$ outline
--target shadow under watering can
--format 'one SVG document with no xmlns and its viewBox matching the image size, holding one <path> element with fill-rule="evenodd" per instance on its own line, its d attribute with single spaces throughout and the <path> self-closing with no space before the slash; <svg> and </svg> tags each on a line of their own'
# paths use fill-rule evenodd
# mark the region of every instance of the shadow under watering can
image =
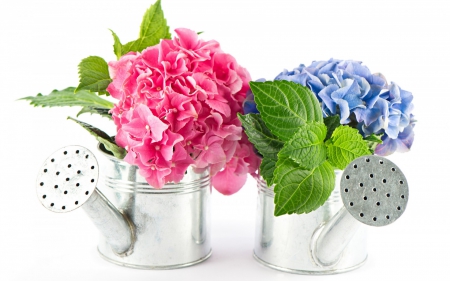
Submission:
<svg viewBox="0 0 450 281">
<path fill-rule="evenodd" d="M 107 154 L 100 144 L 99 149 L 103 155 L 102 176 L 99 181 L 99 165 L 93 153 L 82 146 L 70 146 L 64 147 L 55 152 L 44 162 L 37 179 L 37 195 L 43 206 L 49 210 L 58 213 L 65 213 L 82 207 L 101 233 L 98 249 L 101 256 L 112 263 L 128 267 L 146 269 L 169 269 L 189 266 L 206 260 L 211 254 L 210 227 L 210 202 L 211 186 L 209 172 L 196 173 L 190 167 L 181 182 L 176 184 L 170 183 L 159 189 L 150 186 L 138 172 L 139 168 Z"/>
<path fill-rule="evenodd" d="M 274 216 L 274 194 L 272 188 L 268 188 L 263 178 L 258 179 L 258 188 L 257 215 L 254 254 L 255 259 L 266 266 L 283 271 L 300 274 L 333 274 L 345 272 L 355 269 L 363 265 L 367 258 L 366 242 L 367 230 L 363 225 L 376 226 L 383 226 L 393 223 L 402 215 L 407 205 L 409 194 L 408 185 L 405 177 L 401 170 L 393 163 L 385 158 L 377 156 L 364 156 L 356 159 L 346 167 L 344 171 L 336 171 L 335 189 L 322 207 L 308 214 Z"/>
</svg>

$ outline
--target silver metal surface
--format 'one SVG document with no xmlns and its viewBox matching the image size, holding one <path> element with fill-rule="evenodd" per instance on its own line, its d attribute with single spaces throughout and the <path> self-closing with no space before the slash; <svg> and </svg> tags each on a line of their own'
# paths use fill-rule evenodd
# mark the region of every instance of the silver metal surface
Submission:
<svg viewBox="0 0 450 281">
<path fill-rule="evenodd" d="M 98 168 L 97 160 L 89 150 L 80 146 L 68 146 L 57 151 L 46 160 L 38 175 L 37 184 L 37 194 L 44 207 L 55 212 L 67 212 L 82 206 L 101 233 L 98 249 L 101 256 L 112 263 L 133 268 L 152 269 L 168 269 L 189 266 L 205 260 L 211 255 L 210 226 L 210 198 L 211 188 L 209 170 L 199 174 L 189 169 L 181 182 L 177 184 L 166 184 L 161 190 L 150 186 L 138 173 L 139 169 L 101 151 L 103 160 L 97 190 Z"/>
<path fill-rule="evenodd" d="M 60 149 L 53 153 L 45 162 L 38 175 L 37 182 L 37 191 L 38 197 L 44 207 L 54 212 L 60 213 L 69 212 L 82 206 L 85 211 L 99 230 L 116 255 L 126 255 L 130 254 L 133 248 L 134 232 L 133 226 L 129 220 L 120 213 L 96 188 L 99 172 L 98 163 L 93 153 L 86 148 L 81 146 L 68 146 Z"/>
<path fill-rule="evenodd" d="M 342 207 L 337 214 L 333 216 L 330 220 L 316 230 L 311 240 L 311 246 L 312 256 L 316 264 L 322 267 L 329 267 L 339 263 L 343 253 L 361 225 L 358 221 L 354 219 L 344 207 Z"/>
<path fill-rule="evenodd" d="M 358 227 L 358 222 L 349 216 L 338 215 L 343 206 L 339 187 L 341 172 L 336 170 L 336 179 L 335 188 L 324 205 L 311 213 L 298 215 L 294 214 L 277 217 L 273 215 L 274 211 L 273 192 L 262 179 L 258 179 L 258 189 L 257 214 L 254 256 L 256 260 L 265 265 L 278 270 L 300 274 L 335 274 L 353 270 L 363 265 L 367 257 L 366 243 L 367 231 L 366 227 Z M 318 258 L 312 253 L 317 250 L 317 242 L 321 232 L 330 233 L 322 237 L 322 245 L 329 243 L 334 244 L 334 237 L 341 243 L 346 244 L 335 250 L 323 248 L 319 250 L 321 256 L 325 255 L 321 262 L 317 262 Z M 339 222 L 349 221 L 349 219 L 353 220 L 355 228 L 350 229 L 347 234 L 344 227 L 340 227 L 348 224 Z M 330 221 L 327 228 L 323 228 Z"/>
<path fill-rule="evenodd" d="M 144 178 L 140 176 L 138 168 L 101 152 L 104 157 L 99 158 L 101 170 L 98 188 L 135 226 L 135 240 L 132 254 L 125 256 L 118 256 L 112 250 L 104 236 L 100 236 L 98 250 L 102 257 L 109 261 L 119 265 L 135 268 L 148 269 L 169 269 L 188 266 L 201 262 L 208 258 L 211 253 L 210 226 L 210 201 L 211 185 L 208 171 L 198 175 L 190 168 L 179 184 L 166 184 L 161 190 L 148 185 Z"/>
<path fill-rule="evenodd" d="M 135 239 L 134 227 L 132 223 L 109 202 L 99 190 L 95 189 L 87 202 L 83 206 L 84 210 L 99 230 L 106 241 L 116 255 L 121 256 L 126 256 L 131 254 L 133 250 L 133 243 Z"/>
<path fill-rule="evenodd" d="M 401 216 L 406 208 L 409 196 L 408 185 L 406 178 L 400 169 L 388 159 L 377 156 L 364 156 L 356 159 L 344 170 L 340 185 L 341 195 L 345 206 L 350 214 L 356 219 L 365 224 L 373 226 L 383 226 L 394 222 Z"/>
<path fill-rule="evenodd" d="M 44 207 L 54 212 L 62 213 L 71 211 L 77 209 L 87 201 L 94 190 L 97 183 L 99 172 L 97 160 L 89 150 L 80 146 L 68 146 L 55 151 L 51 156 L 47 158 L 39 172 L 36 182 L 36 191 L 39 200 Z"/>
</svg>

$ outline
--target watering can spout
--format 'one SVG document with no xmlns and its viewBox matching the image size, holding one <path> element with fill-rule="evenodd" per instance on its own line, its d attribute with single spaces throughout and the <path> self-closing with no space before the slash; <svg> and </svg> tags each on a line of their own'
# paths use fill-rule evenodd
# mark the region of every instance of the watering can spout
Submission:
<svg viewBox="0 0 450 281">
<path fill-rule="evenodd" d="M 62 213 L 68 212 L 76 209 L 82 207 L 102 234 L 115 253 L 120 256 L 126 256 L 132 253 L 134 241 L 134 227 L 130 220 L 115 207 L 96 187 L 98 179 L 98 164 L 92 152 L 85 148 L 80 146 L 67 146 L 53 153 L 45 162 L 38 175 L 37 182 L 37 194 L 42 205 L 53 212 Z"/>
<path fill-rule="evenodd" d="M 361 223 L 372 226 L 384 226 L 392 223 L 398 219 L 403 213 L 406 207 L 409 194 L 408 185 L 405 176 L 397 166 L 386 158 L 375 156 L 364 156 L 356 159 L 346 167 L 342 174 L 340 181 L 340 190 L 342 201 L 344 205 L 330 220 L 316 230 L 311 240 L 311 254 L 316 264 L 322 267 L 329 267 L 337 264 L 340 260 L 346 248 L 353 238 L 356 232 L 362 227 Z"/>
</svg>

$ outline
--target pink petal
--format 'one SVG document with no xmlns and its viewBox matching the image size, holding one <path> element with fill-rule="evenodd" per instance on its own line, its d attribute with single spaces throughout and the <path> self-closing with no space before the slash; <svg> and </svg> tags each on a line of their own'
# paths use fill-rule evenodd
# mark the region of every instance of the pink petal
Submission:
<svg viewBox="0 0 450 281">
<path fill-rule="evenodd" d="M 216 174 L 212 179 L 212 184 L 215 189 L 222 194 L 227 195 L 231 195 L 235 193 L 241 189 L 245 183 L 247 178 L 246 174 L 237 175 L 230 169 L 225 168 L 224 170 Z"/>
</svg>

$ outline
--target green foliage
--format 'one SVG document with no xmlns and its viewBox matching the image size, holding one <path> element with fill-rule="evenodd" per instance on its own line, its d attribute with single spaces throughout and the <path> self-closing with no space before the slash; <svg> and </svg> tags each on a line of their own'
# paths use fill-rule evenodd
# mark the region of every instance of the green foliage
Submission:
<svg viewBox="0 0 450 281">
<path fill-rule="evenodd" d="M 359 133 L 357 129 L 352 128 L 348 126 L 339 126 L 333 133 L 331 138 L 327 142 L 327 149 L 328 159 L 331 164 L 336 167 L 342 170 L 345 169 L 348 164 L 355 159 L 361 156 L 371 154 L 367 146 L 367 144 Z"/>
<path fill-rule="evenodd" d="M 139 37 L 138 39 L 127 43 L 124 45 L 121 44 L 119 39 L 117 35 L 113 32 L 114 42 L 114 51 L 118 59 L 123 55 L 128 53 L 132 51 L 136 52 L 140 52 L 149 46 L 153 46 L 158 44 L 161 39 L 170 39 L 171 35 L 169 31 L 169 27 L 165 18 L 161 5 L 161 1 L 157 0 L 146 12 L 141 23 Z"/>
<path fill-rule="evenodd" d="M 113 138 L 112 138 L 107 134 L 101 130 L 91 125 L 73 118 L 72 117 L 68 117 L 68 119 L 74 121 L 85 129 L 92 135 L 101 143 L 104 145 L 106 150 L 110 152 L 116 157 L 119 159 L 123 159 L 126 155 L 126 150 L 123 148 L 118 146 L 115 142 Z"/>
<path fill-rule="evenodd" d="M 52 91 L 49 95 L 45 95 L 39 94 L 36 96 L 31 96 L 20 99 L 30 101 L 30 104 L 35 106 L 50 107 L 77 106 L 89 108 L 97 108 L 100 110 L 108 110 L 114 107 L 112 103 L 88 91 L 84 90 L 80 90 L 75 94 L 74 92 L 75 88 L 70 87 L 60 91 L 56 90 Z"/>
<path fill-rule="evenodd" d="M 324 141 L 327 132 L 327 128 L 323 123 L 315 122 L 307 123 L 303 126 L 299 127 L 298 131 L 293 135 L 289 141 L 285 143 L 284 147 L 280 151 L 278 155 L 280 157 L 292 159 L 295 162 L 302 168 L 308 169 L 312 169 L 318 166 L 326 160 L 326 148 Z"/>
<path fill-rule="evenodd" d="M 238 115 L 250 140 L 263 158 L 259 171 L 270 187 L 274 184 L 275 200 L 275 216 L 294 213 L 299 214 L 308 213 L 315 210 L 325 203 L 334 188 L 335 182 L 334 168 L 344 169 L 355 158 L 372 153 L 367 146 L 380 140 L 375 136 L 363 140 L 357 129 L 341 125 L 339 116 L 331 116 L 324 119 L 319 102 L 315 96 L 308 88 L 289 81 L 276 81 L 272 82 L 250 82 L 251 89 L 255 97 L 255 101 L 260 114 Z"/>
<path fill-rule="evenodd" d="M 257 107 L 261 114 L 262 119 L 273 134 L 283 141 L 287 141 L 297 132 L 298 128 L 308 122 L 314 121 L 321 122 L 323 121 L 322 113 L 317 98 L 308 88 L 293 82 L 283 81 L 274 81 L 272 82 L 250 82 L 250 87 L 254 94 Z"/>
<path fill-rule="evenodd" d="M 378 135 L 372 134 L 371 135 L 364 138 L 364 140 L 367 144 L 368 148 L 372 155 L 373 154 L 374 154 L 376 148 L 378 144 L 384 143 L 383 142 L 381 139 L 381 138 L 383 134 Z"/>
<path fill-rule="evenodd" d="M 298 164 L 288 158 L 280 158 L 275 171 L 275 180 L 276 184 L 274 189 L 275 195 L 275 216 L 295 213 L 299 214 L 304 213 L 308 213 L 320 207 L 324 203 L 331 193 L 334 188 L 335 178 L 334 170 L 330 164 L 326 162 L 310 170 L 299 168 Z"/>
<path fill-rule="evenodd" d="M 79 76 L 80 82 L 78 86 L 75 90 L 75 93 L 77 93 L 81 90 L 86 90 L 92 92 L 96 92 L 100 94 L 104 94 L 109 95 L 106 91 L 106 89 L 112 80 L 110 79 L 107 62 L 103 58 L 96 56 L 91 56 L 82 60 L 78 66 L 79 70 Z"/>
</svg>

